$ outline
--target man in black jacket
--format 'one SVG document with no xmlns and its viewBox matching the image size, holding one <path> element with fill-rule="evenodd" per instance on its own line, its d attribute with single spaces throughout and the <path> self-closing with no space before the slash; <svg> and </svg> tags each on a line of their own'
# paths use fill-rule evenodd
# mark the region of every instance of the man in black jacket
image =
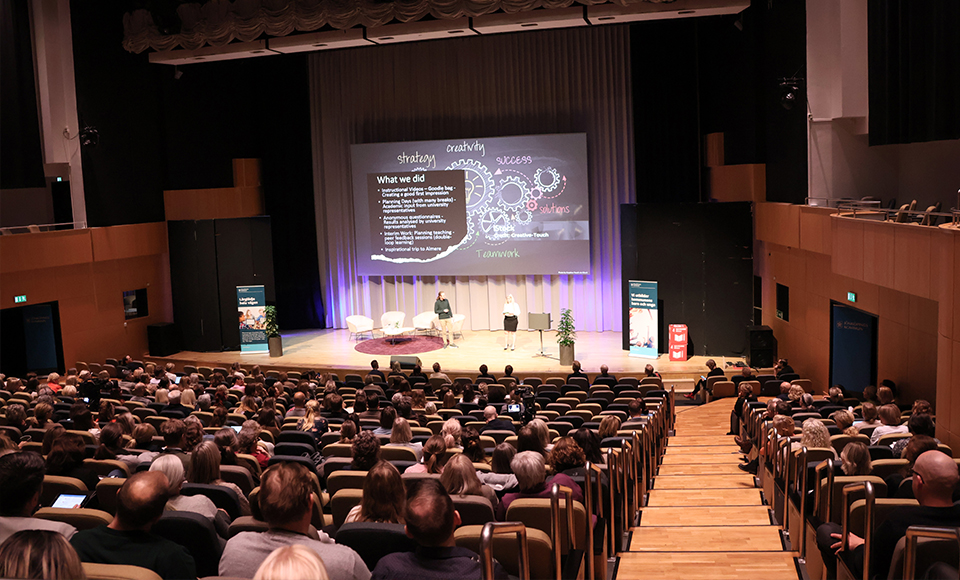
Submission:
<svg viewBox="0 0 960 580">
<path fill-rule="evenodd" d="M 484 410 L 484 417 L 487 423 L 481 431 L 481 433 L 491 430 L 504 430 L 516 433 L 515 427 L 512 422 L 504 420 L 498 418 L 498 414 L 496 408 L 493 406 L 487 406 Z"/>
<path fill-rule="evenodd" d="M 705 364 L 709 370 L 706 378 L 714 376 L 724 376 L 724 371 L 716 366 L 716 362 L 712 359 L 708 359 Z M 701 378 L 701 380 L 697 382 L 693 392 L 685 395 L 684 396 L 689 399 L 694 399 L 699 391 L 703 388 L 705 388 L 706 380 L 705 378 Z"/>
</svg>

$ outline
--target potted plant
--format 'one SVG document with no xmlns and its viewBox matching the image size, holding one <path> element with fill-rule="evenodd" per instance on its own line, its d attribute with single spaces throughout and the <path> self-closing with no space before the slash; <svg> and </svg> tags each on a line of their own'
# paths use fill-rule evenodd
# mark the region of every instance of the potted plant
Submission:
<svg viewBox="0 0 960 580">
<path fill-rule="evenodd" d="M 280 333 L 276 315 L 276 306 L 266 306 L 264 310 L 265 314 L 264 330 L 268 338 L 269 354 L 270 357 L 282 357 L 282 339 Z"/>
<path fill-rule="evenodd" d="M 560 365 L 571 366 L 575 358 L 574 347 L 576 336 L 574 321 L 571 310 L 568 308 L 562 309 L 557 329 L 557 339 L 560 349 Z"/>
</svg>

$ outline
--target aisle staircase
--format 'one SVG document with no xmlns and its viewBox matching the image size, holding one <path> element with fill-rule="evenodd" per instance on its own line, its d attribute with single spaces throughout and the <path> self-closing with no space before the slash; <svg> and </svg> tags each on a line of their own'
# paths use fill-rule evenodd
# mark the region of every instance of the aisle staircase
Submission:
<svg viewBox="0 0 960 580">
<path fill-rule="evenodd" d="M 678 407 L 674 435 L 669 437 L 663 459 L 637 526 L 632 528 L 628 551 L 620 553 L 615 575 L 617 579 L 696 579 L 798 580 L 800 573 L 793 552 L 785 551 L 778 525 L 774 525 L 772 514 L 752 476 L 738 469 L 740 455 L 732 437 L 726 435 L 734 399 L 726 398 L 696 407 Z"/>
</svg>

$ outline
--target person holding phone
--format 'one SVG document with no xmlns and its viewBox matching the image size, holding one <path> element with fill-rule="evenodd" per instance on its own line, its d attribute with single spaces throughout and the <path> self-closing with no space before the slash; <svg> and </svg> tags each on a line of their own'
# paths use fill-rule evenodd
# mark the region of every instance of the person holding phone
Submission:
<svg viewBox="0 0 960 580">
<path fill-rule="evenodd" d="M 449 300 L 446 298 L 445 293 L 440 291 L 435 302 L 434 311 L 438 316 L 441 333 L 445 341 L 444 348 L 451 347 L 458 348 L 452 341 L 453 327 L 453 315 Z"/>
<path fill-rule="evenodd" d="M 504 350 L 515 350 L 516 334 L 518 323 L 518 319 L 520 312 L 519 304 L 516 303 L 512 294 L 508 294 L 502 311 L 504 316 L 504 323 L 505 343 Z"/>
</svg>

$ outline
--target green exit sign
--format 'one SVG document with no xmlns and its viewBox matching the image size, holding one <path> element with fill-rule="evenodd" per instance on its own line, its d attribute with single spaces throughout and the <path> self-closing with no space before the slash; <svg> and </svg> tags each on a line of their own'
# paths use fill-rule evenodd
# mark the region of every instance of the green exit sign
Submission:
<svg viewBox="0 0 960 580">
<path fill-rule="evenodd" d="M 15 296 L 15 303 L 25 303 L 26 301 L 26 295 L 17 295 L 19 296 Z"/>
<path fill-rule="evenodd" d="M 854 292 L 847 292 L 847 300 L 852 303 L 856 303 L 857 299 L 857 294 Z"/>
</svg>

